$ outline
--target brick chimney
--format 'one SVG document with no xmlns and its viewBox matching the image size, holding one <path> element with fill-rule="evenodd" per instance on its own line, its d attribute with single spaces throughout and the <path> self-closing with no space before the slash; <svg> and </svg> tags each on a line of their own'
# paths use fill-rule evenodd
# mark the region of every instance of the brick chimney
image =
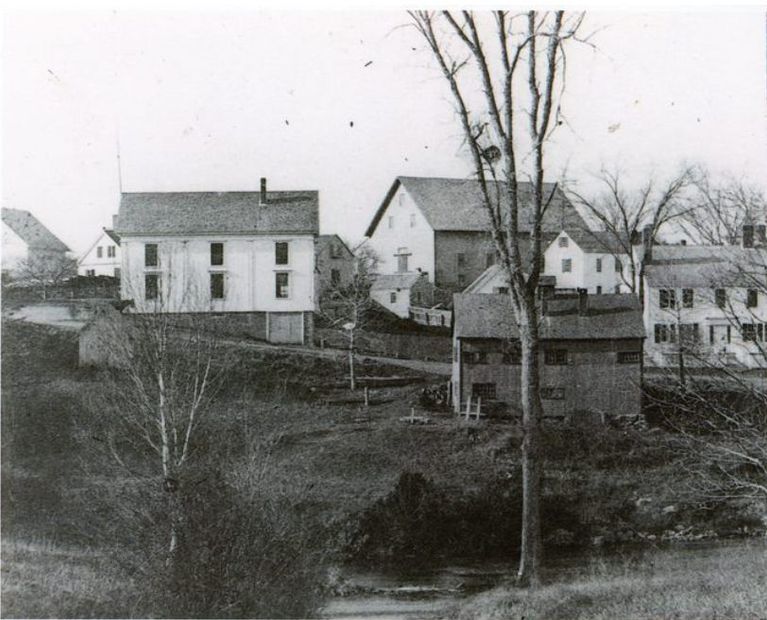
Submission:
<svg viewBox="0 0 767 620">
<path fill-rule="evenodd" d="M 742 248 L 754 248 L 754 225 L 743 225 L 742 230 Z"/>
<path fill-rule="evenodd" d="M 652 260 L 652 247 L 654 242 L 653 237 L 653 229 L 651 225 L 646 225 L 642 230 L 642 238 L 643 252 L 644 256 L 643 258 L 645 263 L 650 263 Z"/>
<path fill-rule="evenodd" d="M 586 316 L 588 312 L 589 301 L 588 298 L 588 290 L 585 288 L 577 288 L 578 296 L 578 312 L 579 316 Z"/>
<path fill-rule="evenodd" d="M 264 176 L 260 180 L 260 193 L 259 204 L 263 205 L 267 203 L 267 180 Z"/>
</svg>

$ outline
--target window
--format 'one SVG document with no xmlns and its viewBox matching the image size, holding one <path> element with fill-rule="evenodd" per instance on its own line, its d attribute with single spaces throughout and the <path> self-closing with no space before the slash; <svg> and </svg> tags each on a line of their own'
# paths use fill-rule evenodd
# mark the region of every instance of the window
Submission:
<svg viewBox="0 0 767 620">
<path fill-rule="evenodd" d="M 480 398 L 484 400 L 494 400 L 496 397 L 496 383 L 472 383 L 472 398 L 476 399 Z"/>
<path fill-rule="evenodd" d="M 116 268 L 118 267 L 114 268 L 114 277 L 119 279 L 121 275 L 121 271 L 120 268 Z"/>
<path fill-rule="evenodd" d="M 499 294 L 508 295 L 509 293 L 509 287 L 504 286 L 502 287 L 494 287 L 493 291 L 495 294 Z"/>
<path fill-rule="evenodd" d="M 694 296 L 693 289 L 689 288 L 682 289 L 682 304 L 684 308 L 692 308 L 694 303 Z"/>
<path fill-rule="evenodd" d="M 393 304 L 397 302 L 397 293 L 395 292 L 391 292 L 390 295 L 390 303 Z"/>
<path fill-rule="evenodd" d="M 462 287 L 466 286 L 466 275 L 462 273 L 461 273 L 457 275 L 457 284 Z"/>
<path fill-rule="evenodd" d="M 562 349 L 553 349 L 545 351 L 545 365 L 568 365 L 568 355 L 566 350 Z"/>
<path fill-rule="evenodd" d="M 102 258 L 103 254 L 103 248 L 102 246 L 98 246 L 97 249 L 97 258 Z"/>
<path fill-rule="evenodd" d="M 465 355 L 467 364 L 487 364 L 487 353 L 484 351 L 475 351 L 473 352 L 467 352 Z"/>
<path fill-rule="evenodd" d="M 158 299 L 159 295 L 159 290 L 160 278 L 159 274 L 145 274 L 145 300 L 154 300 Z"/>
<path fill-rule="evenodd" d="M 145 267 L 158 267 L 158 248 L 157 244 L 145 244 Z"/>
<path fill-rule="evenodd" d="M 85 275 L 88 276 L 95 276 L 95 269 L 87 269 Z"/>
<path fill-rule="evenodd" d="M 337 269 L 331 269 L 331 274 L 330 272 L 331 277 L 330 279 L 332 285 L 337 286 L 340 282 L 341 278 L 340 271 Z"/>
<path fill-rule="evenodd" d="M 743 323 L 742 326 L 742 337 L 744 341 L 756 341 L 756 325 L 752 323 Z"/>
<path fill-rule="evenodd" d="M 210 243 L 210 266 L 222 266 L 224 263 L 224 244 L 219 242 Z"/>
<path fill-rule="evenodd" d="M 210 273 L 210 289 L 211 299 L 224 299 L 224 273 Z"/>
<path fill-rule="evenodd" d="M 465 253 L 457 253 L 456 256 L 456 260 L 457 266 L 459 269 L 466 266 L 466 257 Z"/>
<path fill-rule="evenodd" d="M 709 344 L 714 344 L 715 342 L 715 330 L 713 325 L 709 325 Z"/>
<path fill-rule="evenodd" d="M 333 258 L 340 258 L 341 256 L 341 249 L 340 245 L 334 242 L 330 244 L 330 257 Z"/>
<path fill-rule="evenodd" d="M 676 307 L 675 294 L 676 291 L 673 289 L 659 289 L 659 305 L 661 309 L 674 308 Z"/>
<path fill-rule="evenodd" d="M 393 216 L 389 216 L 388 219 L 388 227 L 389 229 L 393 229 L 394 227 L 394 218 Z"/>
<path fill-rule="evenodd" d="M 410 227 L 412 228 L 416 226 L 416 215 L 414 214 L 410 214 Z"/>
<path fill-rule="evenodd" d="M 510 343 L 503 352 L 502 357 L 502 363 L 509 365 L 521 365 L 521 349 L 518 343 Z"/>
<path fill-rule="evenodd" d="M 542 387 L 541 390 L 541 398 L 545 400 L 564 400 L 565 394 L 564 388 L 560 387 Z"/>
<path fill-rule="evenodd" d="M 641 359 L 641 353 L 637 351 L 622 351 L 618 352 L 617 361 L 620 364 L 631 364 L 640 363 Z"/>
<path fill-rule="evenodd" d="M 572 259 L 566 258 L 568 259 L 562 259 L 561 266 L 562 273 L 568 273 L 572 271 Z"/>
<path fill-rule="evenodd" d="M 597 286 L 596 289 L 596 294 L 602 294 L 602 286 Z"/>
<path fill-rule="evenodd" d="M 596 271 L 597 273 L 601 273 L 602 271 L 602 258 L 596 258 Z"/>
<path fill-rule="evenodd" d="M 621 292 L 621 288 L 620 284 L 616 284 L 614 287 L 614 292 L 615 294 L 619 294 Z"/>
<path fill-rule="evenodd" d="M 676 325 L 674 324 L 669 325 L 665 324 L 654 324 L 654 335 L 655 343 L 676 343 Z"/>
<path fill-rule="evenodd" d="M 408 262 L 409 254 L 400 254 L 397 256 L 398 262 L 398 272 L 408 272 Z"/>
<path fill-rule="evenodd" d="M 622 272 L 623 267 L 622 264 L 621 260 L 615 257 L 614 262 L 614 271 L 617 272 Z"/>
<path fill-rule="evenodd" d="M 487 269 L 488 268 L 495 264 L 495 252 L 487 252 L 486 255 L 485 265 Z"/>
<path fill-rule="evenodd" d="M 715 291 L 715 302 L 718 308 L 725 308 L 727 301 L 726 290 L 722 288 L 716 288 Z"/>
<path fill-rule="evenodd" d="M 679 324 L 679 334 L 680 342 L 687 345 L 695 344 L 699 342 L 699 325 L 696 323 Z"/>
<path fill-rule="evenodd" d="M 558 240 L 558 246 L 561 247 L 569 247 L 569 239 L 566 237 L 560 237 Z"/>
<path fill-rule="evenodd" d="M 758 289 L 747 289 L 747 295 L 746 306 L 750 308 L 757 307 L 758 305 Z"/>
<path fill-rule="evenodd" d="M 289 242 L 275 242 L 275 264 L 280 265 L 289 265 Z"/>
<path fill-rule="evenodd" d="M 116 246 L 111 245 L 107 247 L 107 256 L 113 259 L 116 255 Z"/>
<path fill-rule="evenodd" d="M 420 305 L 422 304 L 422 292 L 420 291 L 416 291 L 414 295 L 415 302 Z"/>
<path fill-rule="evenodd" d="M 277 272 L 275 275 L 275 297 L 278 299 L 285 299 L 289 298 L 289 273 L 285 272 Z"/>
</svg>

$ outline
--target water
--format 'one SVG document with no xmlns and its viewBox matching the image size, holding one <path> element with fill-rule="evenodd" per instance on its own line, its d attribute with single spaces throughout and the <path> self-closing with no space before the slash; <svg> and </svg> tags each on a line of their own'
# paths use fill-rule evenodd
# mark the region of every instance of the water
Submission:
<svg viewBox="0 0 767 620">
<path fill-rule="evenodd" d="M 22 320 L 33 323 L 43 324 L 66 329 L 80 330 L 93 314 L 93 310 L 78 304 L 42 303 L 24 306 L 9 312 L 8 316 L 13 319 Z"/>
<path fill-rule="evenodd" d="M 455 609 L 465 598 L 513 580 L 517 568 L 515 563 L 483 562 L 444 565 L 409 571 L 399 571 L 395 569 L 362 571 L 346 567 L 338 569 L 339 594 L 329 598 L 320 615 L 327 620 L 346 620 L 359 619 L 382 620 L 430 620 L 453 617 Z M 717 554 L 724 547 L 759 544 L 764 545 L 764 541 L 746 540 L 725 541 L 704 541 L 653 546 L 628 545 L 606 549 L 596 548 L 564 554 L 548 559 L 542 577 L 545 582 L 575 579 L 589 572 L 609 570 L 611 564 L 629 571 L 642 570 L 643 562 L 661 554 L 673 554 L 681 565 L 691 558 Z"/>
</svg>

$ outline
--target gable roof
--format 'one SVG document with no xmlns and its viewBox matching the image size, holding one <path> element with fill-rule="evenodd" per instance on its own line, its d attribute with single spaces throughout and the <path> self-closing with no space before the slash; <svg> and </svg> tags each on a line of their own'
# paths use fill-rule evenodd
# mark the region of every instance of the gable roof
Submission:
<svg viewBox="0 0 767 620">
<path fill-rule="evenodd" d="M 329 245 L 333 242 L 339 243 L 346 251 L 350 256 L 353 256 L 353 252 L 338 234 L 325 234 L 321 235 L 318 235 L 317 240 L 318 252 L 324 247 Z"/>
<path fill-rule="evenodd" d="M 423 214 L 432 229 L 436 231 L 489 231 L 490 221 L 483 204 L 480 182 L 472 179 L 398 176 L 395 180 L 375 214 L 365 234 L 371 237 L 398 188 L 403 186 Z M 563 228 L 588 228 L 584 220 L 556 184 L 546 183 L 544 187 L 544 198 L 552 197 L 543 219 L 543 231 L 558 232 Z M 530 231 L 532 210 L 529 206 L 532 199 L 531 183 L 519 183 L 520 201 L 528 208 L 523 208 L 519 220 L 519 231 L 526 232 Z M 505 185 L 501 182 L 489 182 L 491 194 L 495 195 Z"/>
<path fill-rule="evenodd" d="M 508 282 L 502 271 L 502 266 L 496 263 L 490 266 L 462 291 L 463 294 L 476 293 L 483 287 L 494 280 L 499 279 L 504 283 Z M 539 275 L 539 286 L 556 286 L 556 276 L 548 275 Z"/>
<path fill-rule="evenodd" d="M 61 252 L 70 252 L 69 248 L 28 211 L 8 208 L 2 208 L 2 221 L 10 228 L 26 243 L 28 247 L 39 250 L 47 250 Z"/>
<path fill-rule="evenodd" d="M 410 289 L 424 274 L 417 272 L 411 273 L 380 274 L 376 277 L 370 289 L 372 290 Z"/>
<path fill-rule="evenodd" d="M 105 228 L 103 230 L 106 235 L 109 236 L 118 246 L 120 243 L 120 239 L 119 235 L 116 234 L 114 230 Z"/>
<path fill-rule="evenodd" d="M 561 232 L 565 232 L 578 246 L 584 253 L 611 254 L 623 255 L 627 253 L 625 247 L 631 248 L 631 244 L 626 241 L 623 244 L 613 233 L 606 231 L 593 231 L 588 229 L 572 228 L 566 228 Z"/>
<path fill-rule="evenodd" d="M 121 200 L 115 232 L 122 237 L 126 235 L 185 234 L 314 234 L 318 234 L 318 191 L 269 191 L 265 205 L 260 203 L 260 192 L 244 192 L 174 192 L 152 193 L 123 193 Z"/>
<path fill-rule="evenodd" d="M 652 250 L 652 259 L 645 267 L 645 276 L 649 287 L 723 287 L 732 286 L 749 287 L 764 281 L 764 274 L 767 269 L 767 250 L 760 248 L 743 248 L 739 246 L 703 246 L 679 245 L 671 246 L 653 245 Z"/>
<path fill-rule="evenodd" d="M 547 300 L 547 313 L 541 317 L 540 337 L 547 340 L 584 339 L 588 340 L 638 338 L 645 338 L 641 304 L 636 296 L 625 294 L 588 295 L 589 309 L 584 317 L 578 313 L 578 296 L 554 297 Z M 464 338 L 516 339 L 519 334 L 508 295 L 492 294 L 454 294 L 454 328 L 456 337 Z"/>
</svg>

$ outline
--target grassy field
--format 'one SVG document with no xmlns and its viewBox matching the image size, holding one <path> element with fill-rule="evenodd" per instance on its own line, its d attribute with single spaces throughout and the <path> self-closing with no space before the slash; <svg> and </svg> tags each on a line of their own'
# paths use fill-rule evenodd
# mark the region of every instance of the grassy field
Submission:
<svg viewBox="0 0 767 620">
<path fill-rule="evenodd" d="M 211 465 L 247 510 L 268 506 L 270 522 L 289 523 L 282 552 L 293 552 L 296 540 L 311 539 L 310 561 L 318 572 L 325 562 L 378 559 L 430 537 L 430 546 L 414 547 L 421 560 L 449 559 L 450 553 L 507 554 L 514 539 L 514 514 L 508 511 L 518 494 L 518 430 L 509 423 L 465 422 L 446 412 L 429 414 L 429 424 L 410 424 L 402 420 L 417 403 L 422 384 L 374 390 L 376 405 L 364 409 L 360 403 L 327 405 L 328 386 L 343 382 L 345 369 L 338 361 L 265 351 L 242 351 L 203 428 L 196 458 Z M 76 335 L 34 325 L 5 322 L 2 341 L 2 616 L 7 617 L 90 617 L 164 615 L 147 601 L 117 539 L 126 537 L 112 503 L 133 501 L 128 491 L 135 482 L 97 459 L 100 438 L 88 433 L 87 416 L 99 415 L 92 405 L 103 386 L 97 372 L 76 368 Z M 583 424 L 546 430 L 546 505 L 553 507 L 545 516 L 549 546 L 635 540 L 638 533 L 657 538 L 684 528 L 735 530 L 755 518 L 730 510 L 701 509 L 687 498 L 672 448 L 661 431 L 650 433 Z M 697 589 L 716 591 L 717 583 L 701 565 L 701 581 L 674 569 L 670 563 L 658 563 L 652 578 L 631 576 L 618 566 L 619 581 L 592 573 L 565 584 L 552 584 L 527 598 L 510 591 L 496 591 L 471 603 L 478 613 L 500 618 L 511 609 L 545 610 L 539 617 L 571 617 L 554 604 L 558 599 L 575 601 L 585 615 L 619 602 L 608 597 L 609 591 L 621 592 L 620 600 L 639 601 L 656 580 L 666 579 L 670 598 L 689 592 L 692 601 L 704 596 Z M 721 585 L 732 579 L 753 585 L 748 569 L 725 557 Z M 411 370 L 361 363 L 361 375 L 418 374 Z M 407 472 L 423 482 L 415 495 L 399 483 Z M 297 580 L 305 567 L 295 563 L 284 569 Z M 443 378 L 424 376 L 425 382 L 443 383 Z M 295 581 L 294 592 L 309 586 Z M 744 597 L 741 610 L 753 602 Z"/>
<path fill-rule="evenodd" d="M 593 561 L 579 568 L 570 578 L 549 583 L 533 591 L 522 591 L 507 587 L 501 587 L 474 597 L 454 613 L 462 620 L 507 620 L 523 619 L 569 620 L 590 619 L 599 620 L 630 619 L 754 619 L 767 617 L 767 545 L 756 541 L 750 545 L 697 550 L 682 549 L 656 550 L 639 562 Z"/>
</svg>

